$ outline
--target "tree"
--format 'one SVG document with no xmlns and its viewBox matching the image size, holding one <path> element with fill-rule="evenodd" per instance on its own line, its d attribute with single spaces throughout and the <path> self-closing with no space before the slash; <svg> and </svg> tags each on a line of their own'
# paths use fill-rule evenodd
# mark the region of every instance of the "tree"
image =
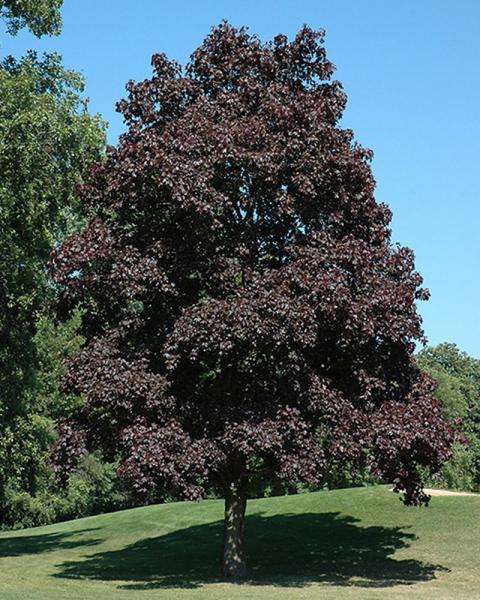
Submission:
<svg viewBox="0 0 480 600">
<path fill-rule="evenodd" d="M 323 48 L 323 33 L 304 27 L 290 43 L 283 34 L 265 45 L 247 31 L 222 22 L 193 54 L 185 70 L 162 54 L 153 56 L 153 78 L 127 85 L 128 98 L 118 104 L 129 129 L 78 190 L 89 224 L 85 231 L 67 240 L 51 259 L 52 275 L 63 290 L 58 310 L 65 318 L 77 305 L 83 308 L 86 346 L 70 362 L 64 390 L 85 396 L 85 403 L 72 420 L 64 423 L 54 459 L 60 464 L 71 465 L 86 446 L 122 456 L 121 473 L 141 495 L 162 488 L 194 500 L 213 488 L 225 497 L 224 573 L 228 578 L 245 575 L 243 542 L 245 508 L 250 487 L 258 480 L 320 483 L 329 469 L 348 464 L 352 469 L 366 466 L 392 481 L 410 505 L 427 502 L 418 467 L 438 470 L 451 451 L 453 428 L 443 422 L 439 403 L 433 399 L 434 382 L 418 369 L 413 358 L 414 341 L 424 339 L 414 301 L 425 298 L 410 249 L 391 246 L 388 208 L 374 200 L 374 181 L 369 164 L 372 154 L 353 141 L 353 133 L 337 126 L 347 100 Z"/>
<path fill-rule="evenodd" d="M 51 438 L 51 422 L 46 416 L 37 395 L 39 349 L 35 339 L 39 320 L 45 315 L 54 296 L 54 290 L 46 275 L 49 254 L 78 221 L 78 201 L 73 192 L 74 183 L 81 178 L 87 166 L 101 158 L 105 136 L 102 121 L 89 115 L 82 95 L 83 82 L 80 76 L 63 68 L 59 56 L 51 55 L 39 60 L 34 52 L 21 59 L 7 58 L 0 65 L 0 215 L 0 307 L 0 519 L 3 523 L 6 489 L 13 486 L 33 493 Z"/>
<path fill-rule="evenodd" d="M 58 55 L 47 55 L 41 60 L 32 51 L 19 61 L 9 56 L 0 63 L 0 229 L 0 305 L 2 309 L 0 316 L 0 522 L 2 526 L 18 516 L 18 510 L 12 510 L 12 498 L 37 494 L 47 474 L 48 449 L 52 442 L 55 428 L 53 419 L 61 414 L 67 400 L 51 389 L 61 369 L 60 358 L 55 357 L 55 344 L 66 341 L 76 318 L 71 322 L 55 329 L 48 311 L 55 292 L 48 282 L 46 270 L 48 258 L 54 246 L 79 224 L 78 202 L 73 192 L 74 182 L 81 178 L 88 164 L 101 158 L 105 140 L 103 121 L 89 115 L 83 98 L 84 84 L 80 75 L 64 69 Z M 0 0 L 0 17 L 6 22 L 7 32 L 14 35 L 23 27 L 28 27 L 35 36 L 58 35 L 61 25 L 61 0 Z M 46 363 L 55 368 L 47 374 Z M 68 351 L 66 346 L 59 354 Z"/>
<path fill-rule="evenodd" d="M 27 27 L 35 35 L 39 37 L 43 35 L 57 35 L 60 31 L 62 23 L 60 12 L 63 0 L 0 0 L 0 17 L 7 22 L 7 32 L 14 36 L 21 28 Z"/>
<path fill-rule="evenodd" d="M 468 444 L 466 448 L 464 443 L 456 445 L 452 459 L 445 464 L 440 475 L 440 481 L 449 487 L 478 491 L 480 484 L 480 360 L 474 358 L 459 349 L 455 344 L 446 342 L 433 347 L 426 347 L 417 354 L 417 362 L 418 366 L 436 380 L 438 385 L 435 395 L 441 403 L 444 414 L 448 419 L 460 418 L 463 424 L 463 428 Z"/>
</svg>

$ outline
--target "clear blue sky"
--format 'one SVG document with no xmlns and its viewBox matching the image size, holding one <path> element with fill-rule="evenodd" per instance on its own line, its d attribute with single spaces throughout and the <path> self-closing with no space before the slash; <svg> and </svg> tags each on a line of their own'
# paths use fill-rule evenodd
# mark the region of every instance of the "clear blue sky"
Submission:
<svg viewBox="0 0 480 600">
<path fill-rule="evenodd" d="M 479 222 L 480 218 L 480 1 L 404 0 L 393 2 L 382 0 L 238 0 L 234 1 L 196 0 L 65 0 L 63 11 L 64 27 L 61 37 L 39 40 L 24 32 L 12 40 L 1 34 L 0 54 L 21 54 L 28 48 L 61 52 L 65 65 L 84 73 L 93 112 L 100 112 L 110 122 L 109 139 L 114 144 L 123 124 L 114 110 L 115 102 L 123 96 L 125 81 L 143 79 L 150 74 L 150 54 L 161 51 L 183 63 L 213 26 L 226 17 L 233 25 L 246 25 L 266 41 L 281 31 L 291 37 L 304 23 L 327 30 L 326 45 L 331 60 L 337 65 L 336 77 L 343 82 L 350 101 L 342 124 L 353 129 L 359 142 L 375 151 L 373 167 L 378 184 L 377 199 L 388 203 L 393 211 L 393 238 L 415 250 L 418 266 L 433 297 L 420 308 L 429 342 L 452 341 L 474 356 L 480 357 L 480 264 Z"/>
</svg>

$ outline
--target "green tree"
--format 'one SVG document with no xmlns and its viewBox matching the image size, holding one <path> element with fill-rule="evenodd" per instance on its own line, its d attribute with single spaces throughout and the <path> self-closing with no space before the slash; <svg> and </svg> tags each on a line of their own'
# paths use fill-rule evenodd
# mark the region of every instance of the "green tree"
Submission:
<svg viewBox="0 0 480 600">
<path fill-rule="evenodd" d="M 37 355 L 34 391 L 35 397 L 35 412 L 49 419 L 53 425 L 56 420 L 63 418 L 77 408 L 81 400 L 76 396 L 66 394 L 61 391 L 61 384 L 66 372 L 65 359 L 79 351 L 84 341 L 84 337 L 79 334 L 82 315 L 80 311 L 76 311 L 70 319 L 63 323 L 56 323 L 49 313 L 41 315 L 36 325 L 36 333 L 33 340 Z"/>
<path fill-rule="evenodd" d="M 14 36 L 21 29 L 26 27 L 37 36 L 48 35 L 59 35 L 62 23 L 60 12 L 63 0 L 0 0 L 0 18 L 6 22 L 7 28 L 7 32 Z"/>
<path fill-rule="evenodd" d="M 54 288 L 47 282 L 46 269 L 50 252 L 78 223 L 78 208 L 74 193 L 74 186 L 92 162 L 101 158 L 105 142 L 104 125 L 100 118 L 89 115 L 83 96 L 83 80 L 78 74 L 64 69 L 58 55 L 50 55 L 40 59 L 32 52 L 20 60 L 9 57 L 0 64 L 0 222 L 0 463 L 0 504 L 3 510 L 6 489 L 12 485 L 34 492 L 36 476 L 43 452 L 50 436 L 46 434 L 48 422 L 37 403 L 36 389 L 39 354 L 35 336 L 38 321 L 45 313 L 54 295 Z"/>
<path fill-rule="evenodd" d="M 48 449 L 55 434 L 55 418 L 69 411 L 69 397 L 61 394 L 58 385 L 63 372 L 62 359 L 81 342 L 76 333 L 80 320 L 80 313 L 61 326 L 55 326 L 48 314 L 48 307 L 56 292 L 46 278 L 48 258 L 53 248 L 79 225 L 77 202 L 74 198 L 74 184 L 81 179 L 89 164 L 101 158 L 105 142 L 104 125 L 100 118 L 90 116 L 83 98 L 84 82 L 78 74 L 63 68 L 59 55 L 47 55 L 41 61 L 33 51 L 20 60 L 7 56 L 0 65 L 0 240 L 0 526 L 20 510 L 24 500 L 42 510 L 41 501 L 33 497 L 50 475 L 47 466 Z M 59 34 L 62 25 L 60 11 L 62 0 L 0 0 L 0 18 L 4 21 L 7 33 L 14 35 L 25 26 L 36 36 Z M 15 504 L 11 499 L 23 495 L 23 500 Z"/>
<path fill-rule="evenodd" d="M 480 489 L 480 360 L 474 358 L 459 349 L 455 344 L 446 342 L 433 347 L 427 347 L 417 354 L 417 362 L 421 369 L 426 372 L 437 381 L 438 387 L 436 393 L 437 398 L 441 401 L 446 418 L 461 418 L 468 443 L 467 447 L 458 444 L 455 449 L 453 458 L 442 468 L 440 484 L 454 488 L 476 490 Z"/>
</svg>

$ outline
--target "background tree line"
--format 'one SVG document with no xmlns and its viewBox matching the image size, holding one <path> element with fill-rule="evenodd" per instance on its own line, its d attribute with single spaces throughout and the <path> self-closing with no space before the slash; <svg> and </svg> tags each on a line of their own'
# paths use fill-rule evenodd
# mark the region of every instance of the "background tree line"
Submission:
<svg viewBox="0 0 480 600">
<path fill-rule="evenodd" d="M 65 237 L 82 224 L 74 188 L 91 164 L 102 159 L 105 146 L 105 124 L 99 116 L 89 114 L 83 94 L 84 82 L 79 74 L 64 68 L 58 55 L 39 56 L 31 52 L 21 58 L 5 57 L 0 64 L 0 419 L 0 528 L 32 525 L 80 515 L 120 505 L 122 501 L 117 493 L 114 465 L 106 465 L 96 456 L 85 457 L 64 488 L 60 487 L 49 464 L 49 450 L 56 437 L 56 422 L 71 411 L 73 400 L 58 390 L 63 372 L 62 359 L 81 345 L 81 338 L 77 333 L 81 317 L 80 312 L 64 325 L 55 324 L 51 308 L 56 291 L 47 276 L 47 263 L 51 252 Z M 37 36 L 58 34 L 61 27 L 60 0 L 0 1 L 0 15 L 6 24 L 7 33 L 14 34 L 23 27 L 27 27 Z"/>
<path fill-rule="evenodd" d="M 0 391 L 0 528 L 37 525 L 132 506 L 137 502 L 118 477 L 116 456 L 106 459 L 99 453 L 85 454 L 66 480 L 59 478 L 50 462 L 50 449 L 57 438 L 58 424 L 73 413 L 82 400 L 63 391 L 61 383 L 65 374 L 64 359 L 77 351 L 84 341 L 81 334 L 82 310 L 77 310 L 68 322 L 57 323 L 52 308 L 58 290 L 46 275 L 50 253 L 67 237 L 84 226 L 74 186 L 86 176 L 90 165 L 103 159 L 106 145 L 105 124 L 100 117 L 90 114 L 83 95 L 84 83 L 79 75 L 63 67 L 59 56 L 47 55 L 40 58 L 33 52 L 22 58 L 5 57 L 0 66 Z M 457 489 L 480 491 L 480 362 L 459 350 L 455 345 L 447 343 L 420 351 L 417 358 L 419 366 L 438 381 L 437 397 L 441 400 L 446 418 L 461 417 L 468 445 L 458 445 L 452 458 L 444 467 L 435 483 Z M 7 24 L 7 32 L 14 35 L 21 27 L 27 27 L 37 36 L 59 34 L 61 0 L 0 1 L 0 14 Z M 369 473 L 344 470 L 331 474 L 326 484 L 331 487 L 369 484 L 373 479 Z M 256 495 L 302 491 L 302 486 L 272 487 L 259 484 Z M 167 500 L 169 495 L 154 494 L 143 502 Z"/>
</svg>

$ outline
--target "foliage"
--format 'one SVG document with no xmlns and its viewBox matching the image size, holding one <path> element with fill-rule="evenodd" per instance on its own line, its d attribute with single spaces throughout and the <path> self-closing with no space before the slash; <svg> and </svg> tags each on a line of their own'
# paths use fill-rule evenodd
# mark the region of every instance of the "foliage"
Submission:
<svg viewBox="0 0 480 600">
<path fill-rule="evenodd" d="M 71 474 L 64 488 L 59 488 L 51 470 L 44 473 L 43 483 L 34 495 L 17 486 L 9 486 L 6 491 L 5 514 L 2 525 L 4 529 L 34 527 L 61 521 L 118 510 L 135 505 L 133 499 L 122 485 L 117 475 L 117 465 L 113 463 L 105 463 L 100 455 L 92 454 L 87 454 L 79 460 L 77 467 Z"/>
<path fill-rule="evenodd" d="M 0 527 L 6 529 L 38 526 L 64 520 L 117 510 L 136 505 L 135 501 L 124 487 L 117 474 L 118 463 L 106 463 L 98 453 L 84 455 L 66 480 L 61 486 L 50 463 L 50 449 L 57 436 L 56 422 L 72 413 L 82 402 L 82 398 L 62 393 L 59 388 L 66 371 L 64 360 L 79 349 L 84 339 L 78 333 L 81 322 L 81 312 L 76 310 L 70 320 L 63 323 L 55 323 L 49 314 L 42 315 L 38 322 L 34 342 L 38 357 L 31 412 L 9 423 L 9 435 L 0 439 L 0 455 L 3 459 L 0 468 L 2 479 L 6 482 Z"/>
<path fill-rule="evenodd" d="M 462 351 L 453 343 L 443 343 L 433 347 L 427 347 L 417 354 L 417 362 L 420 367 L 438 382 L 436 397 L 440 400 L 444 412 L 447 418 L 457 417 L 462 419 L 464 431 L 468 442 L 468 446 L 456 445 L 453 458 L 443 467 L 437 483 L 455 489 L 463 489 L 476 491 L 480 490 L 480 360 L 474 358 Z"/>
<path fill-rule="evenodd" d="M 75 518 L 118 510 L 132 505 L 131 499 L 122 486 L 117 474 L 117 463 L 105 463 L 99 454 L 87 454 L 79 462 L 77 467 L 69 479 L 65 496 L 65 506 L 60 515 L 62 519 Z"/>
<path fill-rule="evenodd" d="M 80 310 L 75 310 L 70 319 L 62 323 L 56 323 L 49 313 L 41 315 L 36 325 L 36 332 L 33 339 L 37 355 L 37 366 L 35 374 L 35 411 L 48 417 L 52 420 L 60 419 L 72 413 L 82 400 L 76 396 L 68 395 L 61 392 L 60 387 L 66 372 L 65 360 L 79 351 L 85 340 L 80 334 L 82 314 Z"/>
<path fill-rule="evenodd" d="M 0 523 L 4 518 L 7 488 L 22 490 L 29 494 L 36 494 L 38 480 L 43 477 L 47 447 L 53 438 L 52 416 L 62 408 L 56 407 L 51 415 L 44 402 L 47 392 L 46 377 L 54 378 L 54 373 L 45 374 L 41 384 L 38 372 L 47 356 L 39 359 L 39 353 L 43 352 L 37 324 L 44 328 L 47 308 L 54 295 L 54 289 L 47 279 L 46 267 L 49 255 L 62 238 L 78 226 L 78 201 L 73 193 L 74 183 L 82 177 L 87 165 L 101 158 L 105 139 L 103 123 L 99 118 L 90 116 L 82 96 L 83 84 L 80 76 L 63 68 L 57 55 L 51 55 L 39 60 L 34 52 L 19 60 L 9 57 L 0 66 L 0 198 L 0 307 L 0 482 Z"/>
<path fill-rule="evenodd" d="M 19 491 L 25 491 L 32 495 L 36 494 L 41 488 L 41 481 L 46 475 L 46 459 L 48 455 L 48 450 L 54 439 L 50 421 L 35 414 L 26 414 L 3 422 L 0 437 L 0 482 L 1 486 L 0 527 L 8 522 L 13 525 L 9 515 L 11 511 L 10 501 L 14 492 Z"/>
<path fill-rule="evenodd" d="M 0 0 L 0 18 L 7 22 L 7 32 L 14 36 L 21 28 L 27 27 L 32 33 L 38 37 L 45 35 L 57 35 L 60 31 L 62 23 L 60 12 L 63 0 Z"/>
<path fill-rule="evenodd" d="M 104 137 L 100 121 L 87 113 L 85 104 L 79 94 L 82 90 L 81 81 L 77 75 L 62 69 L 58 56 L 50 56 L 41 61 L 32 53 L 20 61 L 8 58 L 0 70 L 0 94 L 4 100 L 0 108 L 0 171 L 2 175 L 0 190 L 0 250 L 2 273 L 0 288 L 0 302 L 3 308 L 0 320 L 1 354 L 0 385 L 2 392 L 1 404 L 3 411 L 19 412 L 25 400 L 25 390 L 29 390 L 35 366 L 33 337 L 35 332 L 35 324 L 50 294 L 45 274 L 45 265 L 54 245 L 65 233 L 72 209 L 77 204 L 72 193 L 74 185 L 92 160 L 99 159 Z"/>
<path fill-rule="evenodd" d="M 419 370 L 413 357 L 414 341 L 424 339 L 414 301 L 426 298 L 410 249 L 391 246 L 388 209 L 375 201 L 370 152 L 354 142 L 352 132 L 337 126 L 347 100 L 340 84 L 330 80 L 334 69 L 323 48 L 323 33 L 304 27 L 290 43 L 282 34 L 266 45 L 247 32 L 224 23 L 212 31 L 184 69 L 161 54 L 153 56 L 153 78 L 127 86 L 129 97 L 118 104 L 130 129 L 78 190 L 90 225 L 64 243 L 52 258 L 52 273 L 63 290 L 58 313 L 67 316 L 77 305 L 84 308 L 85 347 L 71 360 L 64 390 L 85 396 L 85 403 L 62 432 L 56 459 L 69 465 L 86 448 L 101 447 L 107 456 L 122 455 L 121 473 L 141 495 L 153 489 L 166 489 L 194 500 L 213 488 L 227 498 L 227 548 L 240 548 L 246 495 L 257 483 L 302 482 L 318 485 L 333 471 L 347 465 L 392 479 L 396 490 L 404 490 L 406 503 L 425 503 L 419 465 L 438 470 L 451 453 L 453 430 L 443 422 L 439 403 L 433 399 L 433 382 Z M 228 575 L 242 574 L 243 566 L 240 554 L 225 567 Z"/>
<path fill-rule="evenodd" d="M 31 526 L 52 522 L 61 516 L 61 512 L 54 505 L 60 492 L 55 483 L 49 458 L 51 446 L 57 438 L 55 419 L 70 414 L 80 399 L 59 393 L 59 385 L 65 373 L 64 359 L 80 347 L 82 339 L 77 332 L 80 326 L 81 315 L 78 311 L 65 323 L 54 324 L 50 315 L 44 314 L 40 317 L 36 325 L 36 332 L 31 341 L 38 359 L 31 387 L 25 391 L 26 399 L 23 411 L 11 418 L 5 418 L 3 424 L 3 434 L 0 438 L 0 480 L 2 484 L 2 512 L 0 526 L 5 527 Z"/>
<path fill-rule="evenodd" d="M 477 442 L 467 447 L 463 444 L 455 444 L 453 450 L 453 455 L 451 459 L 445 463 L 439 475 L 433 480 L 433 484 L 442 487 L 453 490 L 479 491 L 479 477 L 475 467 L 478 461 L 479 443 Z"/>
</svg>

